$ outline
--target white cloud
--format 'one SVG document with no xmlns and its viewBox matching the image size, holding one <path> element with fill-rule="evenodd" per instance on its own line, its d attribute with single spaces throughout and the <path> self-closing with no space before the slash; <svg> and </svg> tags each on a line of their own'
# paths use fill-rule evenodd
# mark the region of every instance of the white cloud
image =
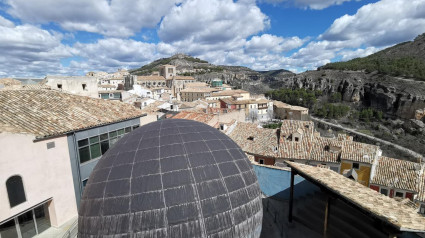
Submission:
<svg viewBox="0 0 425 238">
<path fill-rule="evenodd" d="M 362 7 L 353 15 L 345 15 L 335 20 L 328 30 L 320 36 L 320 40 L 337 41 L 343 41 L 348 47 L 356 48 L 363 45 L 376 47 L 389 45 L 413 39 L 415 37 L 423 32 L 425 28 L 425 1 L 421 0 L 412 0 L 408 1 L 402 0 L 382 0 L 376 3 L 366 5 Z"/>
<path fill-rule="evenodd" d="M 321 10 L 328 7 L 335 5 L 340 5 L 346 2 L 353 1 L 351 0 L 264 0 L 265 2 L 273 4 L 285 3 L 292 4 L 298 7 L 303 8 L 307 8 L 315 10 Z M 360 0 L 355 0 L 358 1 Z"/>
<path fill-rule="evenodd" d="M 115 38 L 109 38 L 105 39 L 102 39 L 95 43 L 85 44 L 77 43 L 73 46 L 79 56 L 86 59 L 82 63 L 78 62 L 74 62 L 72 66 L 77 67 L 78 65 L 87 71 L 94 70 L 114 71 L 118 68 L 126 67 L 127 68 L 136 68 L 164 55 L 158 54 L 157 51 L 157 45 L 152 43 L 148 43 L 132 40 L 127 40 Z"/>
<path fill-rule="evenodd" d="M 66 30 L 71 31 L 84 31 L 98 33 L 108 36 L 123 37 L 130 36 L 144 28 L 154 28 L 160 21 L 162 17 L 168 13 L 173 6 L 181 0 L 88 0 L 30 0 L 5 0 L 9 6 L 8 13 L 17 18 L 30 23 L 47 23 L 52 22 L 57 23 Z"/>
<path fill-rule="evenodd" d="M 355 58 L 364 57 L 372 54 L 382 49 L 383 48 L 369 47 L 364 49 L 348 50 L 344 50 L 338 53 L 341 57 L 342 56 L 341 60 L 343 61 L 347 61 Z"/>
<path fill-rule="evenodd" d="M 158 33 L 161 40 L 167 43 L 181 41 L 195 42 L 198 44 L 215 44 L 232 41 L 239 39 L 244 39 L 268 28 L 270 24 L 268 17 L 256 6 L 254 2 L 244 1 L 233 2 L 232 0 L 188 0 L 179 6 L 175 6 L 168 15 L 165 16 L 159 28 Z"/>
<path fill-rule="evenodd" d="M 21 25 L 15 26 L 9 23 L 2 23 L 0 26 L 0 50 L 3 54 L 0 54 L 0 71 L 7 72 L 9 76 L 22 75 L 32 76 L 44 74 L 46 72 L 56 72 L 61 70 L 60 60 L 72 56 L 74 52 L 72 48 L 61 43 L 62 35 L 54 32 L 50 32 L 31 25 Z"/>
<path fill-rule="evenodd" d="M 279 53 L 289 51 L 293 49 L 301 47 L 307 39 L 301 39 L 298 37 L 285 38 L 278 36 L 268 34 L 264 34 L 260 36 L 253 36 L 246 44 L 245 48 L 248 53 L 263 52 L 270 52 Z"/>
</svg>

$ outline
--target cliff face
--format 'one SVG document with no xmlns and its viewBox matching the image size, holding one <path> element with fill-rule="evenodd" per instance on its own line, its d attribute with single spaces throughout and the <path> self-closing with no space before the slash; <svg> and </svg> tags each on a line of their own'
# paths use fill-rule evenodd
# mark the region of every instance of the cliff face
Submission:
<svg viewBox="0 0 425 238">
<path fill-rule="evenodd" d="M 359 71 L 347 71 L 325 70 L 309 71 L 294 76 L 278 79 L 278 86 L 289 88 L 302 88 L 322 91 L 326 94 L 331 94 L 336 92 L 340 92 L 344 101 L 351 102 L 360 102 L 367 106 L 373 107 L 402 118 L 410 119 L 414 117 L 416 110 L 425 108 L 425 82 L 411 79 L 396 77 L 374 73 L 367 73 Z"/>
</svg>

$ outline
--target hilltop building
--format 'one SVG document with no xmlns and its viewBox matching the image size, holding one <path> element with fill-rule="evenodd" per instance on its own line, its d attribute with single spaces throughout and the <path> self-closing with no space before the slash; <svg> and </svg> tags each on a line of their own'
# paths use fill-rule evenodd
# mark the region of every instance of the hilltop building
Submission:
<svg viewBox="0 0 425 238">
<path fill-rule="evenodd" d="M 166 87 L 170 88 L 172 96 L 179 100 L 180 100 L 180 91 L 184 89 L 186 83 L 193 83 L 197 80 L 190 76 L 181 76 L 177 75 L 176 70 L 176 66 L 170 65 L 161 65 L 159 73 L 160 74 L 156 73 L 149 76 L 144 76 L 128 75 L 125 77 L 124 88 L 125 90 L 129 90 L 133 89 L 133 84 L 139 84 L 143 86 L 148 88 L 155 87 L 162 87 L 166 86 Z"/>
<path fill-rule="evenodd" d="M 31 237 L 42 232 L 51 226 L 59 227 L 77 215 L 77 209 L 87 180 L 102 154 L 106 153 L 119 139 L 139 126 L 144 115 L 141 111 L 128 104 L 97 99 L 75 95 L 55 90 L 0 90 L 0 139 L 2 146 L 0 153 L 0 231 L 1 237 L 21 237 L 24 231 L 26 237 Z"/>
</svg>

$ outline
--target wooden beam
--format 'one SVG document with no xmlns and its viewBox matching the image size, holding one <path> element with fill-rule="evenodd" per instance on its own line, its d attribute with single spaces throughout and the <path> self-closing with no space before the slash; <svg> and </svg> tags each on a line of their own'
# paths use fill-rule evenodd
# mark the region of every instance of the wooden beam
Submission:
<svg viewBox="0 0 425 238">
<path fill-rule="evenodd" d="M 293 202 L 294 186 L 294 181 L 295 171 L 292 167 L 291 170 L 291 175 L 290 190 L 289 207 L 288 221 L 291 223 L 292 223 L 293 213 L 292 215 L 293 209 Z"/>
<path fill-rule="evenodd" d="M 328 226 L 330 210 L 330 196 L 326 195 L 326 203 L 325 207 L 324 224 L 324 230 L 323 237 L 327 238 L 328 236 Z"/>
</svg>

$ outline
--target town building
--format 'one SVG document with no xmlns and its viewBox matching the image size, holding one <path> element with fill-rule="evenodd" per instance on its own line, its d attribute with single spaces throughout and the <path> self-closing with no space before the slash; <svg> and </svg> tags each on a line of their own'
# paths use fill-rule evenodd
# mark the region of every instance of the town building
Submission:
<svg viewBox="0 0 425 238">
<path fill-rule="evenodd" d="M 234 94 L 232 97 L 219 99 L 220 103 L 220 108 L 235 109 L 240 109 L 245 110 L 246 116 L 246 120 L 254 122 L 255 121 L 267 121 L 273 119 L 273 102 L 264 98 L 250 99 L 246 100 L 243 95 L 239 94 Z"/>
<path fill-rule="evenodd" d="M 185 84 L 188 83 L 193 83 L 197 80 L 196 79 L 190 76 L 175 76 L 171 79 L 167 79 L 167 84 L 166 84 L 171 90 L 172 95 L 178 100 L 181 100 L 180 96 L 181 96 L 180 92 L 185 88 Z"/>
<path fill-rule="evenodd" d="M 211 87 L 223 87 L 223 81 L 220 79 L 216 78 L 212 80 L 211 81 Z"/>
<path fill-rule="evenodd" d="M 77 209 L 83 191 L 91 172 L 101 156 L 123 136 L 139 126 L 144 114 L 139 110 L 128 104 L 91 98 L 54 90 L 0 90 L 0 141 L 2 145 L 0 152 L 0 237 L 31 237 L 41 233 L 50 227 L 59 227 L 77 216 Z"/>
<path fill-rule="evenodd" d="M 98 85 L 98 89 L 99 93 L 101 91 L 110 91 L 115 90 L 118 88 L 114 85 L 108 84 L 102 84 Z"/>
<path fill-rule="evenodd" d="M 284 103 L 280 101 L 273 101 L 273 106 L 274 118 L 284 120 L 307 120 L 309 119 L 308 114 L 308 108 L 301 107 L 299 106 L 295 106 Z"/>
<path fill-rule="evenodd" d="M 250 98 L 250 94 L 248 91 L 237 89 L 239 90 L 225 90 L 217 92 L 211 94 L 211 96 L 206 98 L 206 100 L 217 100 L 226 98 L 230 98 L 235 97 L 240 99 L 241 100 L 249 100 Z"/>
<path fill-rule="evenodd" d="M 210 96 L 212 93 L 217 91 L 217 89 L 211 88 L 201 88 L 197 87 L 199 88 L 186 88 L 180 91 L 180 100 L 184 102 L 190 102 L 201 99 L 205 99 L 205 98 Z"/>
<path fill-rule="evenodd" d="M 203 89 L 206 88 L 210 88 L 210 87 L 207 83 L 203 82 L 195 82 L 191 83 L 186 83 L 184 86 L 185 90 L 187 88 L 199 88 Z M 217 91 L 219 91 L 218 89 Z"/>
<path fill-rule="evenodd" d="M 382 151 L 380 150 L 378 146 L 364 143 L 357 142 L 353 141 L 353 138 L 349 136 L 345 136 L 340 158 L 341 163 L 340 168 L 340 174 L 349 173 L 351 174 L 355 172 L 357 175 L 356 181 L 366 186 L 369 186 L 372 164 L 382 155 Z"/>
<path fill-rule="evenodd" d="M 162 76 L 154 76 L 150 75 L 152 76 L 135 76 L 136 80 L 137 80 L 137 84 L 141 85 L 143 87 L 148 87 L 146 88 L 155 87 L 162 87 L 166 86 L 166 79 Z"/>
<path fill-rule="evenodd" d="M 122 94 L 123 90 L 103 90 L 105 91 L 100 91 L 98 92 L 99 98 L 104 99 L 112 100 L 116 100 L 121 101 L 122 99 Z"/>
<path fill-rule="evenodd" d="M 196 79 L 190 76 L 181 76 L 177 75 L 176 66 L 170 65 L 163 65 L 160 67 L 159 76 L 158 74 L 146 76 L 127 75 L 125 78 L 124 87 L 125 90 L 129 90 L 133 89 L 133 84 L 139 84 L 143 86 L 148 88 L 155 87 L 163 87 L 165 86 L 169 88 L 172 96 L 178 100 L 180 100 L 180 91 L 184 89 L 186 83 L 192 83 L 196 82 Z"/>
<path fill-rule="evenodd" d="M 98 86 L 96 77 L 84 76 L 53 76 L 47 75 L 43 81 L 42 84 L 49 86 L 53 89 L 60 90 L 74 94 L 82 96 L 88 96 L 94 98 L 98 98 Z"/>
<path fill-rule="evenodd" d="M 421 165 L 418 163 L 381 156 L 375 161 L 375 165 L 372 169 L 371 174 L 370 188 L 375 190 L 380 193 L 390 197 L 407 198 L 413 200 L 415 195 L 418 193 L 418 182 L 420 178 L 420 174 L 423 169 Z"/>
</svg>

